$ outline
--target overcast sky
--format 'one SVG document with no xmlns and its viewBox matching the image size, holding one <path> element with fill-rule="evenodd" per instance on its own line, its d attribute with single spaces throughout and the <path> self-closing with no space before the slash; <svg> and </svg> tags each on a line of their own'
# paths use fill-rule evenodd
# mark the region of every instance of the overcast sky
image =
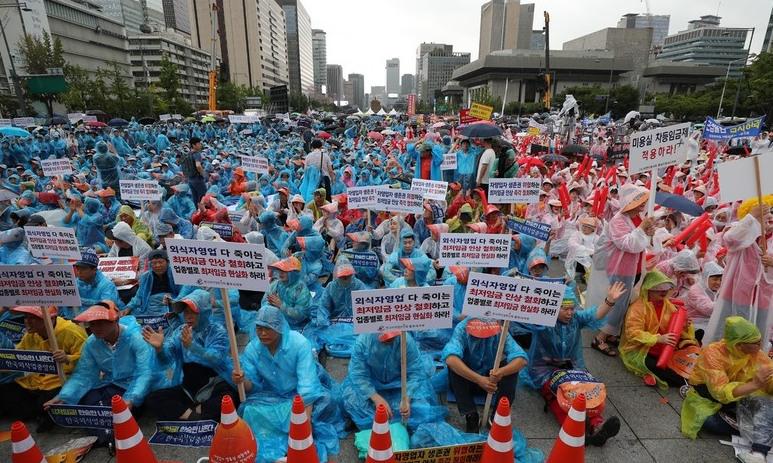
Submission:
<svg viewBox="0 0 773 463">
<path fill-rule="evenodd" d="M 313 28 L 326 30 L 327 36 L 327 63 L 343 65 L 344 77 L 350 73 L 360 73 L 365 75 L 365 91 L 369 92 L 371 86 L 385 85 L 385 61 L 390 58 L 400 58 L 400 74 L 415 73 L 416 49 L 421 42 L 452 43 L 455 51 L 470 52 L 472 60 L 477 59 L 480 21 L 480 10 L 483 0 L 301 0 L 309 13 Z M 522 3 L 536 3 L 533 29 L 543 29 L 543 12 L 548 6 L 551 20 L 550 39 L 552 49 L 561 49 L 564 41 L 607 27 L 615 27 L 623 13 L 645 13 L 645 2 L 640 0 L 537 0 L 532 2 L 522 0 Z M 651 14 L 670 14 L 670 34 L 686 29 L 688 21 L 706 14 L 719 14 L 722 18 L 721 25 L 731 27 L 756 27 L 751 52 L 758 52 L 761 48 L 772 7 L 771 0 L 649 0 Z"/>
</svg>

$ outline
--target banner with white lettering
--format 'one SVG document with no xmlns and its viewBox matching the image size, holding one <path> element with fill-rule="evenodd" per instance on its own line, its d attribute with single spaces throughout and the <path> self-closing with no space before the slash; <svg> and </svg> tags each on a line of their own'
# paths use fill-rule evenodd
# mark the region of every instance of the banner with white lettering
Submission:
<svg viewBox="0 0 773 463">
<path fill-rule="evenodd" d="M 22 338 L 25 332 L 25 326 L 23 322 L 8 319 L 0 321 L 0 333 L 8 338 L 13 344 L 17 344 Z"/>
<path fill-rule="evenodd" d="M 112 280 L 129 280 L 136 279 L 138 275 L 139 256 L 127 256 L 123 257 L 105 257 L 100 259 L 98 269 L 107 277 Z"/>
<path fill-rule="evenodd" d="M 70 159 L 42 159 L 40 163 L 45 177 L 49 177 L 60 176 L 72 174 L 73 170 L 72 164 Z"/>
<path fill-rule="evenodd" d="M 450 153 L 445 153 L 444 158 L 440 166 L 440 170 L 457 170 L 457 155 L 455 151 Z"/>
<path fill-rule="evenodd" d="M 507 268 L 509 264 L 509 257 L 511 241 L 510 235 L 504 234 L 450 233 L 442 233 L 439 241 L 440 266 L 456 265 L 476 267 Z"/>
<path fill-rule="evenodd" d="M 183 447 L 205 447 L 207 448 L 211 446 L 217 422 L 210 420 L 203 420 L 199 421 L 160 421 L 156 422 L 156 430 L 149 440 L 149 444 Z"/>
<path fill-rule="evenodd" d="M 0 265 L 0 306 L 12 307 L 22 305 L 46 305 L 69 306 L 80 306 L 81 302 L 72 265 Z"/>
<path fill-rule="evenodd" d="M 18 117 L 12 119 L 12 124 L 17 127 L 25 128 L 27 127 L 34 126 L 35 124 L 35 119 L 32 117 Z"/>
<path fill-rule="evenodd" d="M 401 213 L 407 213 L 420 214 L 423 210 L 423 197 L 420 193 L 412 192 L 414 191 L 386 188 L 379 188 L 376 192 L 376 199 L 377 203 L 374 210 Z"/>
<path fill-rule="evenodd" d="M 378 256 L 373 252 L 359 252 L 351 250 L 345 250 L 340 253 L 348 258 L 353 267 L 358 268 L 378 268 L 380 264 Z"/>
<path fill-rule="evenodd" d="M 431 286 L 429 287 L 415 287 L 353 291 L 351 295 L 352 299 L 354 330 L 355 334 L 381 332 L 394 330 L 415 331 L 451 328 L 453 311 L 453 286 Z"/>
<path fill-rule="evenodd" d="M 196 240 L 174 239 L 167 239 L 166 243 L 175 283 L 179 285 L 189 285 L 239 289 L 254 291 L 266 291 L 269 285 L 267 267 L 265 263 L 265 248 L 261 245 Z"/>
<path fill-rule="evenodd" d="M 157 201 L 162 199 L 163 192 L 157 181 L 151 180 L 119 180 L 121 200 L 138 201 Z"/>
<path fill-rule="evenodd" d="M 413 178 L 412 180 L 411 191 L 419 193 L 425 198 L 441 201 L 445 201 L 448 186 L 448 182 L 442 181 L 425 180 Z"/>
<path fill-rule="evenodd" d="M 648 172 L 654 168 L 662 168 L 684 162 L 686 158 L 686 141 L 692 123 L 688 122 L 631 134 L 630 138 L 629 173 L 633 174 Z"/>
<path fill-rule="evenodd" d="M 52 406 L 48 409 L 48 413 L 54 423 L 61 427 L 72 428 L 105 429 L 113 429 L 112 407 L 108 406 L 98 406 L 76 405 L 58 404 Z"/>
<path fill-rule="evenodd" d="M 168 329 L 169 323 L 168 319 L 164 316 L 146 315 L 142 316 L 135 316 L 137 323 L 142 327 L 148 326 L 154 330 L 158 330 L 160 328 Z"/>
<path fill-rule="evenodd" d="M 537 178 L 491 178 L 489 182 L 488 202 L 492 204 L 501 204 L 522 203 L 531 204 L 539 201 L 539 195 L 541 188 L 541 180 Z"/>
<path fill-rule="evenodd" d="M 10 349 L 0 349 L 0 370 L 6 370 L 26 372 L 38 374 L 57 374 L 57 368 L 51 352 L 45 351 L 34 351 Z"/>
<path fill-rule="evenodd" d="M 37 258 L 49 258 L 72 259 L 77 260 L 81 258 L 81 254 L 78 241 L 74 229 L 67 227 L 56 227 L 24 226 L 27 242 L 27 246 L 33 256 Z"/>
<path fill-rule="evenodd" d="M 381 188 L 376 186 L 365 186 L 361 187 L 350 187 L 347 189 L 348 209 L 374 209 L 377 205 L 377 190 Z"/>
<path fill-rule="evenodd" d="M 241 168 L 246 172 L 252 172 L 260 174 L 268 174 L 269 164 L 268 159 L 264 157 L 254 156 L 248 156 L 244 155 L 240 157 L 242 163 Z"/>
<path fill-rule="evenodd" d="M 551 227 L 550 225 L 545 223 L 527 220 L 519 217 L 515 217 L 512 219 L 507 220 L 507 228 L 518 233 L 527 235 L 542 241 L 547 241 L 550 235 Z"/>
<path fill-rule="evenodd" d="M 765 116 L 749 119 L 742 123 L 731 126 L 723 126 L 709 115 L 705 121 L 702 137 L 707 140 L 727 141 L 734 138 L 750 137 L 754 137 L 758 135 L 762 129 L 764 125 Z"/>
</svg>

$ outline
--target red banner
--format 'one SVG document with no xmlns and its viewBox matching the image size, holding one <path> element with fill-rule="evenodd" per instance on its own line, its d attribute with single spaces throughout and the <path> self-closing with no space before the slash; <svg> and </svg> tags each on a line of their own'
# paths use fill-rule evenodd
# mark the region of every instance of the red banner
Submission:
<svg viewBox="0 0 773 463">
<path fill-rule="evenodd" d="M 409 94 L 407 97 L 407 115 L 412 116 L 416 114 L 416 95 L 414 94 Z"/>
<path fill-rule="evenodd" d="M 468 109 L 461 109 L 459 113 L 460 120 L 460 124 L 467 124 L 479 121 L 480 119 L 477 118 L 469 115 L 470 110 Z"/>
</svg>

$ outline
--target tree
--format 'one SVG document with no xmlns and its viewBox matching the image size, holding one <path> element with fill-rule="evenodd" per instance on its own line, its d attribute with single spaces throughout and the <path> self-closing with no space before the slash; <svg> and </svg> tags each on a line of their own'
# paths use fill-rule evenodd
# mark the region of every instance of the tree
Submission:
<svg viewBox="0 0 773 463">
<path fill-rule="evenodd" d="M 243 111 L 246 105 L 246 97 L 248 96 L 249 88 L 244 85 L 240 85 L 229 82 L 224 82 L 217 85 L 217 99 L 218 109 L 228 109 L 240 113 Z"/>
<path fill-rule="evenodd" d="M 767 123 L 769 126 L 773 117 L 773 53 L 766 52 L 757 56 L 751 65 L 745 69 L 745 80 L 748 84 L 748 95 L 745 102 L 747 106 L 758 114 L 768 114 Z"/>
<path fill-rule="evenodd" d="M 159 82 L 159 86 L 163 91 L 164 99 L 174 106 L 179 96 L 180 82 L 177 65 L 169 60 L 168 54 L 164 53 L 160 62 Z"/>
<path fill-rule="evenodd" d="M 131 90 L 124 78 L 121 74 L 120 69 L 115 63 L 107 73 L 110 80 L 109 91 L 111 98 L 108 99 L 107 103 L 106 111 L 112 115 L 127 118 L 133 117 L 135 108 L 127 103 L 130 98 Z"/>
<path fill-rule="evenodd" d="M 63 56 L 63 47 L 58 37 L 52 43 L 50 35 L 44 31 L 43 36 L 34 36 L 27 34 L 19 41 L 18 48 L 25 63 L 24 68 L 27 74 L 34 75 L 47 74 L 49 68 L 62 68 L 65 63 Z M 36 93 L 34 97 L 45 103 L 49 116 L 53 114 L 53 103 L 59 94 L 53 92 Z"/>
<path fill-rule="evenodd" d="M 59 101 L 69 109 L 82 112 L 89 108 L 89 100 L 92 93 L 92 82 L 86 70 L 78 66 L 64 65 L 64 74 L 69 86 L 69 90 L 60 96 Z"/>
</svg>

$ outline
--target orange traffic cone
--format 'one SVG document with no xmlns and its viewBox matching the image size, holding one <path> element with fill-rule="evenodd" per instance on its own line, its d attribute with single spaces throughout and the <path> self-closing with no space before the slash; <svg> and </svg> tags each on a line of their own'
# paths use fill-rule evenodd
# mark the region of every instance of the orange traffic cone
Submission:
<svg viewBox="0 0 773 463">
<path fill-rule="evenodd" d="M 575 399 L 562 426 L 557 439 L 546 462 L 547 463 L 580 463 L 584 462 L 584 456 L 586 408 L 586 402 L 584 394 L 580 394 Z"/>
<path fill-rule="evenodd" d="M 116 456 L 115 454 L 116 463 L 133 463 L 137 462 L 158 463 L 156 458 L 123 399 L 118 395 L 114 395 L 112 399 L 113 429 L 114 433 Z"/>
<path fill-rule="evenodd" d="M 287 463 L 319 463 L 316 447 L 313 441 L 311 425 L 310 421 L 305 411 L 305 406 L 301 397 L 296 395 L 293 402 L 291 414 L 288 443 Z"/>
<path fill-rule="evenodd" d="M 29 433 L 25 425 L 20 421 L 12 422 L 11 430 L 12 452 L 11 459 L 12 463 L 46 463 L 46 460 L 42 453 Z"/>
<path fill-rule="evenodd" d="M 387 412 L 383 404 L 380 404 L 376 410 L 367 457 L 365 463 L 394 463 L 395 460 L 392 449 L 392 445 Z"/>
<path fill-rule="evenodd" d="M 509 401 L 506 397 L 502 397 L 498 405 L 481 458 L 481 463 L 512 463 L 514 459 L 513 451 L 511 414 Z"/>
<path fill-rule="evenodd" d="M 253 463 L 257 457 L 257 444 L 253 434 L 248 425 L 237 414 L 232 399 L 228 394 L 222 397 L 221 408 L 221 421 L 215 431 L 210 449 L 209 458 L 211 463 Z"/>
</svg>

